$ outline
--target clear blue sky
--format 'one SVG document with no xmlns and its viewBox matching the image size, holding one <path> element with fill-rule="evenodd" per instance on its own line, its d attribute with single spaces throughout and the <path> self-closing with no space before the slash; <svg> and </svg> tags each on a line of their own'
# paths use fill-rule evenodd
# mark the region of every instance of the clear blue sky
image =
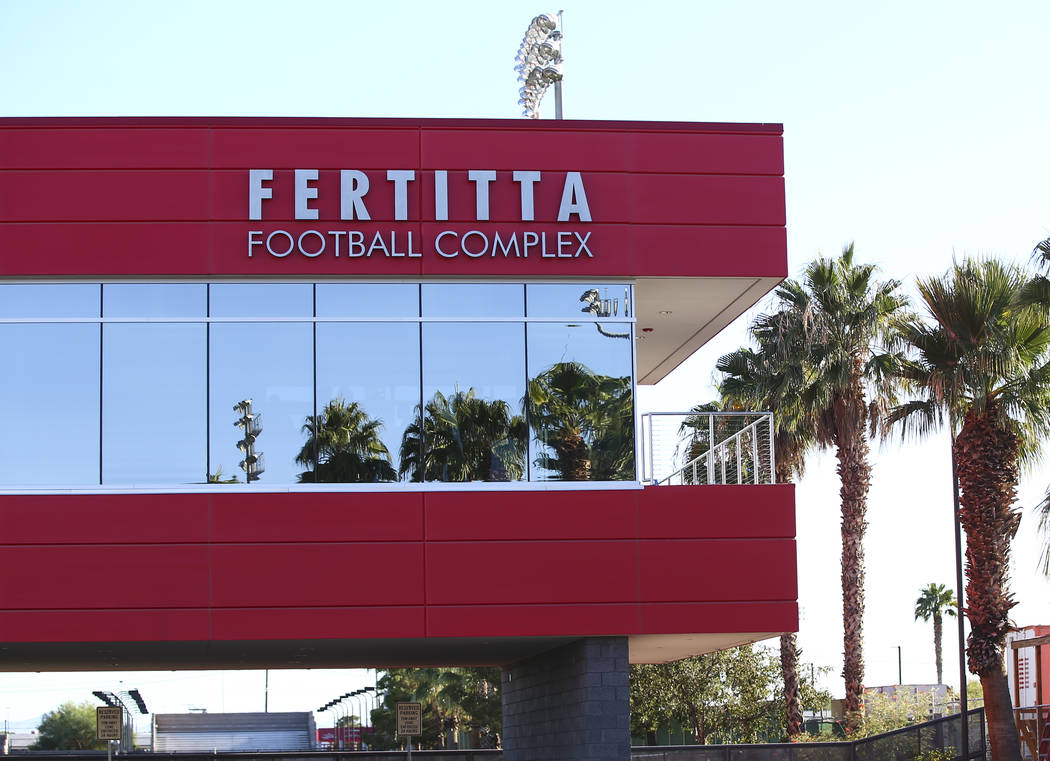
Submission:
<svg viewBox="0 0 1050 761">
<path fill-rule="evenodd" d="M 889 2 L 866 6 L 837 2 L 653 2 L 570 1 L 565 7 L 565 110 L 567 118 L 782 122 L 785 128 L 789 256 L 792 273 L 819 252 L 833 254 L 855 239 L 858 257 L 903 280 L 944 271 L 954 255 L 989 254 L 1024 261 L 1035 242 L 1050 235 L 1050 99 L 1046 98 L 1050 69 L 1046 45 L 1050 6 L 1045 0 L 1019 0 L 994 8 L 983 2 Z M 513 57 L 529 19 L 546 8 L 514 2 L 54 2 L 46 0 L 1 0 L 0 115 L 216 115 L 518 117 Z M 934 681 L 930 626 L 912 623 L 911 606 L 921 585 L 953 580 L 946 440 L 881 451 L 871 494 L 867 551 L 866 684 L 895 683 L 897 645 L 902 645 L 905 682 Z M 841 694 L 841 635 L 838 569 L 838 506 L 833 457 L 817 457 L 797 492 L 803 660 L 833 667 L 827 685 Z M 193 704 L 213 711 L 262 709 L 262 674 L 253 672 L 201 676 L 184 672 L 128 676 L 157 711 L 180 711 Z M 0 680 L 0 719 L 27 720 L 67 698 L 80 700 L 122 677 L 101 675 L 4 675 Z M 709 398 L 712 362 L 745 338 L 742 320 L 643 398 L 648 409 L 684 408 Z M 1033 519 L 1025 518 L 1016 544 L 1014 621 L 1050 624 L 1050 583 L 1034 574 L 1037 546 Z M 271 709 L 305 710 L 364 683 L 360 672 L 326 675 L 286 673 L 271 675 Z M 1046 462 L 1022 484 L 1022 504 L 1031 507 L 1050 481 Z M 946 634 L 946 679 L 954 681 L 953 632 Z"/>
</svg>

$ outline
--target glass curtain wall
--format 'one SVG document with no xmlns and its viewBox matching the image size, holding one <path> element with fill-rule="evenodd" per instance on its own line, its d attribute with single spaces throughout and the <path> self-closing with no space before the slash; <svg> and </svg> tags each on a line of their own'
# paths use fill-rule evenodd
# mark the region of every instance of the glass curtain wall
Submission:
<svg viewBox="0 0 1050 761">
<path fill-rule="evenodd" d="M 392 283 L 78 283 L 74 284 L 0 284 L 0 487 L 53 488 L 108 485 L 124 488 L 237 483 L 263 486 L 412 482 L 634 481 L 633 320 L 630 287 L 624 284 Z"/>
</svg>

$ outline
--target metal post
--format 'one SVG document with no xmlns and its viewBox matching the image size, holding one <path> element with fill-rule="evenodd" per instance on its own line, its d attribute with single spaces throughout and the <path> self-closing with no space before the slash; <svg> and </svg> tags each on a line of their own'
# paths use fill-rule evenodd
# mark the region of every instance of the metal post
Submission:
<svg viewBox="0 0 1050 761">
<path fill-rule="evenodd" d="M 269 670 L 267 669 L 265 670 L 264 693 L 264 713 L 268 713 L 268 688 L 269 678 L 268 680 Z"/>
<path fill-rule="evenodd" d="M 775 422 L 773 414 L 769 413 L 768 417 L 769 423 L 769 448 L 770 478 L 770 483 L 772 484 L 776 483 L 775 470 L 774 432 L 774 426 Z"/>
<path fill-rule="evenodd" d="M 707 485 L 713 485 L 715 476 L 714 455 L 714 415 L 708 412 L 709 422 L 709 434 L 708 467 L 708 478 Z"/>
<path fill-rule="evenodd" d="M 752 455 L 753 461 L 752 465 L 753 469 L 753 477 L 752 482 L 756 485 L 760 483 L 759 478 L 760 468 L 758 442 L 759 428 L 757 425 L 752 430 L 751 440 L 752 448 Z"/>
<path fill-rule="evenodd" d="M 902 670 L 902 660 L 901 651 L 902 649 L 900 645 L 897 646 L 898 652 L 898 685 L 903 685 Z"/>
<path fill-rule="evenodd" d="M 411 761 L 412 749 L 412 736 L 408 734 L 407 739 L 407 761 Z"/>
<path fill-rule="evenodd" d="M 742 478 L 742 443 L 739 432 L 736 437 L 737 479 L 737 484 L 739 485 L 743 483 Z"/>
<path fill-rule="evenodd" d="M 563 119 L 562 94 L 562 78 L 555 81 L 555 119 L 559 120 Z M 562 60 L 564 60 L 564 38 L 563 15 L 563 10 L 558 10 L 558 28 L 562 33 L 562 40 L 559 48 L 562 53 Z"/>
</svg>

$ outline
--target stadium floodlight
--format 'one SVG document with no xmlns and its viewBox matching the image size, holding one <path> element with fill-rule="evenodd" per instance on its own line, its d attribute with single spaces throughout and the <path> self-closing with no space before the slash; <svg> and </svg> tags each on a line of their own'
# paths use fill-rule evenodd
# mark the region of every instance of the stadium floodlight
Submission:
<svg viewBox="0 0 1050 761">
<path fill-rule="evenodd" d="M 522 116 L 530 118 L 540 118 L 540 102 L 552 83 L 555 90 L 555 119 L 562 119 L 562 64 L 563 60 L 562 45 L 562 10 L 555 13 L 541 14 L 533 18 L 523 38 L 517 54 L 515 68 L 522 86 L 519 91 L 519 105 L 523 106 Z"/>
<path fill-rule="evenodd" d="M 133 689 L 128 692 L 129 697 L 134 701 L 141 714 L 146 715 L 149 713 L 138 689 Z"/>
</svg>

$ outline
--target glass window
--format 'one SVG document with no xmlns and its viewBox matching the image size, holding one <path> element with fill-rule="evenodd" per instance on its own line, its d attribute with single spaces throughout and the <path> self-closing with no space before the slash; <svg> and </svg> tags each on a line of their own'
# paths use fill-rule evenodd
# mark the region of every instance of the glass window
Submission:
<svg viewBox="0 0 1050 761">
<path fill-rule="evenodd" d="M 96 284 L 76 284 L 0 284 L 0 319 L 61 318 L 98 318 L 100 306 L 100 286 Z"/>
<path fill-rule="evenodd" d="M 104 284 L 103 289 L 103 316 L 111 318 L 204 318 L 207 314 L 207 286 L 203 284 Z"/>
<path fill-rule="evenodd" d="M 211 317 L 224 318 L 289 318 L 313 316 L 313 284 L 260 284 L 218 283 L 209 286 L 209 312 Z"/>
<path fill-rule="evenodd" d="M 219 323 L 210 325 L 209 479 L 218 483 L 235 479 L 243 484 L 246 476 L 264 485 L 295 484 L 308 463 L 309 453 L 303 453 L 303 428 L 313 422 L 313 325 L 308 323 Z M 261 456 L 265 459 L 253 465 L 254 459 Z"/>
<path fill-rule="evenodd" d="M 413 323 L 319 323 L 317 327 L 317 394 L 319 434 L 316 438 L 316 455 L 303 477 L 305 482 L 366 482 L 393 481 L 407 478 L 407 465 L 403 470 L 400 450 L 404 434 L 411 426 L 418 430 L 420 384 L 419 324 Z M 312 450 L 313 437 L 309 436 L 303 444 Z"/>
<path fill-rule="evenodd" d="M 528 327 L 529 415 L 532 432 L 532 480 L 585 481 L 635 480 L 634 445 L 634 408 L 632 394 L 632 332 L 630 323 L 592 323 L 576 324 L 530 323 Z"/>
<path fill-rule="evenodd" d="M 480 284 L 431 283 L 422 285 L 422 317 L 485 318 L 524 317 L 524 286 L 519 284 Z"/>
<path fill-rule="evenodd" d="M 627 318 L 631 317 L 630 286 L 623 284 L 589 285 L 585 283 L 577 284 L 530 284 L 526 286 L 527 313 L 530 318 L 561 318 L 569 320 L 582 315 L 581 319 L 597 317 L 614 319 L 619 318 Z"/>
<path fill-rule="evenodd" d="M 206 479 L 206 325 L 191 323 L 119 323 L 104 325 L 103 356 L 103 484 L 175 484 L 204 483 Z"/>
<path fill-rule="evenodd" d="M 334 317 L 376 319 L 391 318 L 417 318 L 419 314 L 419 284 L 381 283 L 338 283 L 338 284 L 317 284 L 317 317 Z"/>
<path fill-rule="evenodd" d="M 401 448 L 406 454 L 402 467 L 408 462 L 415 480 L 419 480 L 421 469 L 427 481 L 517 481 L 527 477 L 526 446 L 527 432 L 522 406 L 524 394 L 524 325 L 520 323 L 423 323 L 423 411 L 421 444 L 418 426 L 405 431 Z"/>
<path fill-rule="evenodd" d="M 4 368 L 0 376 L 0 483 L 9 486 L 21 485 L 44 486 L 97 485 L 99 481 L 99 393 L 100 329 L 98 324 L 0 324 L 0 356 L 4 357 Z"/>
</svg>

